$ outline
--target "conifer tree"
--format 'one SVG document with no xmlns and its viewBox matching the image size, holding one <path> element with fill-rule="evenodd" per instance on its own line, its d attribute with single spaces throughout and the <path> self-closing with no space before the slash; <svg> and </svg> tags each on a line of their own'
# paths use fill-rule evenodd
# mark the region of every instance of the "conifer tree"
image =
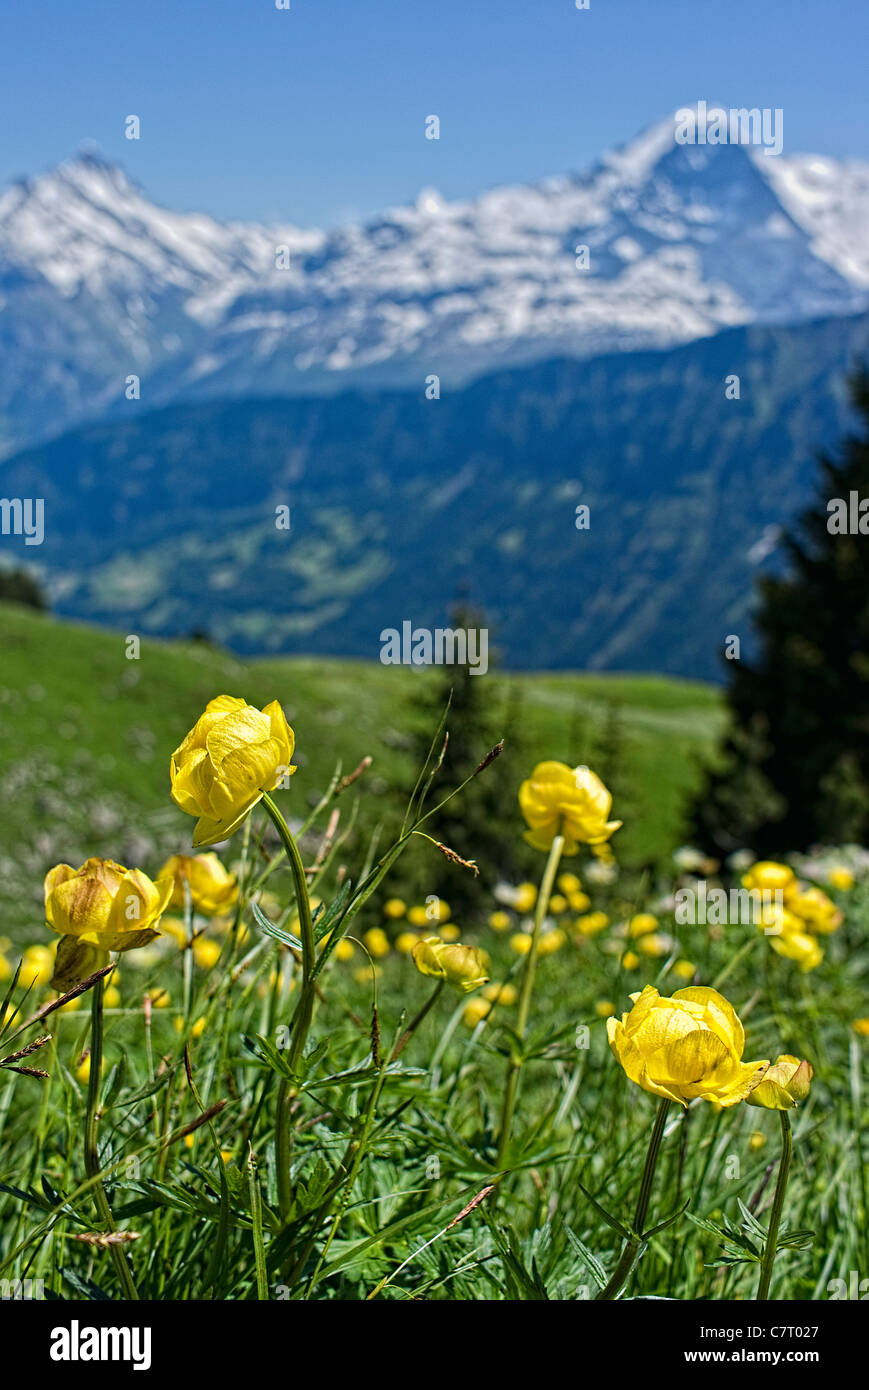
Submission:
<svg viewBox="0 0 869 1390">
<path fill-rule="evenodd" d="M 869 371 L 864 367 L 851 382 L 852 399 L 861 422 L 859 434 L 846 437 L 838 458 L 822 456 L 818 493 L 784 542 L 785 572 L 761 579 L 756 624 L 760 649 L 752 663 L 731 662 L 728 695 L 731 726 L 720 765 L 709 774 L 695 808 L 696 835 L 710 848 L 726 852 L 745 845 L 764 855 L 806 848 L 815 843 L 859 842 L 869 834 Z"/>
<path fill-rule="evenodd" d="M 494 692 L 491 671 L 486 676 L 474 675 L 468 665 L 446 666 L 442 672 L 427 674 L 420 698 L 420 735 L 414 750 L 414 765 L 422 764 L 432 732 L 450 700 L 446 726 L 449 737 L 444 760 L 431 785 L 426 804 L 429 809 L 472 773 L 496 742 L 505 738 L 504 752 L 427 824 L 426 831 L 461 857 L 478 863 L 479 875 L 448 860 L 431 845 L 427 853 L 416 853 L 409 862 L 416 867 L 414 890 L 421 895 L 435 894 L 447 900 L 457 921 L 493 908 L 492 889 L 499 877 L 514 875 L 517 859 L 524 861 L 524 845 L 516 843 L 516 797 L 519 783 L 526 774 L 518 747 L 521 725 L 521 693 L 516 682 L 504 683 Z M 462 603 L 449 616 L 452 628 L 478 629 L 486 625 L 481 614 Z"/>
</svg>

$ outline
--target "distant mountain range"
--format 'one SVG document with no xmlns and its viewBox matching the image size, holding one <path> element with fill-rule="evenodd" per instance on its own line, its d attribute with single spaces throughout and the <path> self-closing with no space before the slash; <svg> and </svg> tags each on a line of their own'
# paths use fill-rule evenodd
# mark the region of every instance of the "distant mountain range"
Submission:
<svg viewBox="0 0 869 1390">
<path fill-rule="evenodd" d="M 869 314 L 802 324 L 737 328 L 675 349 L 549 361 L 491 375 L 430 401 L 422 390 L 187 404 L 86 427 L 3 463 L 5 494 L 45 498 L 45 541 L 39 549 L 5 538 L 3 550 L 42 568 L 57 611 L 108 624 L 124 633 L 186 634 L 199 629 L 243 652 L 322 652 L 378 659 L 381 631 L 407 620 L 424 627 L 442 625 L 454 595 L 480 605 L 505 660 L 518 668 L 647 670 L 716 679 L 726 636 L 736 633 L 750 649 L 751 585 L 759 565 L 774 561 L 778 529 L 811 492 L 816 447 L 835 444 L 850 421 L 843 379 L 859 357 L 869 357 Z M 275 527 L 278 507 L 290 507 L 290 531 Z M 739 376 L 740 399 L 727 398 L 726 378 Z M 589 507 L 589 528 L 577 530 L 576 507 Z"/>
<path fill-rule="evenodd" d="M 370 221 L 329 231 L 217 221 L 207 215 L 173 213 L 151 203 L 122 170 L 90 152 L 0 194 L 0 455 L 85 421 L 183 401 L 418 387 L 431 374 L 450 390 L 503 368 L 564 356 L 584 358 L 685 344 L 735 326 L 785 324 L 858 313 L 869 305 L 869 164 L 811 156 L 771 157 L 748 147 L 678 145 L 671 118 L 654 126 L 585 174 L 551 178 L 535 186 L 497 188 L 467 202 L 447 202 L 427 190 L 412 207 L 395 208 Z M 139 402 L 125 399 L 125 380 L 133 374 L 141 380 Z M 576 265 L 581 247 L 588 247 L 587 269 Z"/>
<path fill-rule="evenodd" d="M 487 192 L 474 201 L 448 204 L 432 191 L 367 223 L 330 232 L 218 221 L 156 208 L 118 168 L 89 153 L 0 195 L 0 489 L 6 497 L 45 498 L 45 544 L 3 536 L 0 563 L 20 558 L 41 571 L 57 610 L 133 632 L 180 635 L 200 630 L 244 652 L 306 651 L 377 658 L 384 627 L 442 625 L 454 596 L 481 605 L 504 660 L 517 667 L 643 670 L 716 678 L 728 634 L 749 640 L 752 581 L 759 565 L 774 564 L 778 532 L 810 492 L 816 448 L 833 445 L 849 423 L 845 374 L 869 349 L 869 165 L 811 156 L 773 157 L 742 146 L 679 145 L 670 119 L 605 157 L 591 173 Z M 275 508 L 290 508 L 290 531 L 275 528 Z M 140 400 L 125 398 L 127 377 L 140 378 Z M 589 529 L 576 529 L 579 506 L 589 507 Z M 739 376 L 739 399 L 724 384 Z"/>
</svg>

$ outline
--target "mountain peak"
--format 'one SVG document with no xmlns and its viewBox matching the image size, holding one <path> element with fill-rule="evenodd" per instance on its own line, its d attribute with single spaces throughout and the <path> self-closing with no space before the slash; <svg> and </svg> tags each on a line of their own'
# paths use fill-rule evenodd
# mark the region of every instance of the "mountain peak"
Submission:
<svg viewBox="0 0 869 1390">
<path fill-rule="evenodd" d="M 0 449 L 7 434 L 96 412 L 116 396 L 119 360 L 148 375 L 148 403 L 202 396 L 317 392 L 358 381 L 398 387 L 436 370 L 452 386 L 504 365 L 524 365 L 547 356 L 588 356 L 689 342 L 739 324 L 788 322 L 856 312 L 866 304 L 869 281 L 869 165 L 799 157 L 768 158 L 754 145 L 682 143 L 677 119 L 697 103 L 658 120 L 582 174 L 490 189 L 472 199 L 450 202 L 428 187 L 412 203 L 332 232 L 219 221 L 205 214 L 173 211 L 152 202 L 119 165 L 90 142 L 57 168 L 0 195 L 0 244 L 7 349 L 0 361 Z M 33 323 L 65 345 L 64 380 L 72 382 L 68 398 L 57 393 L 57 360 L 40 357 Z"/>
</svg>

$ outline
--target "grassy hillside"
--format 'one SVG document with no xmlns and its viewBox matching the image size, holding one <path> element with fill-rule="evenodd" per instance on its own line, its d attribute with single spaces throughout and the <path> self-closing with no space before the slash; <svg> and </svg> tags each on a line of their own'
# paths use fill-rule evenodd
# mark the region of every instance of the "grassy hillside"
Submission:
<svg viewBox="0 0 869 1390">
<path fill-rule="evenodd" d="M 191 822 L 171 804 L 168 793 L 168 756 L 212 696 L 226 690 L 258 704 L 280 698 L 296 731 L 298 771 L 287 799 L 290 816 L 302 817 L 324 787 L 339 758 L 348 772 L 367 753 L 374 759 L 360 804 L 358 825 L 363 832 L 396 808 L 395 788 L 411 786 L 414 772 L 409 735 L 430 719 L 418 706 L 423 684 L 442 674 L 325 658 L 240 661 L 224 651 L 196 643 L 142 642 L 140 660 L 126 659 L 124 635 L 68 624 L 7 604 L 0 607 L 0 785 L 5 825 L 0 837 L 0 876 L 5 934 L 18 941 L 42 925 L 40 886 L 46 868 L 60 859 L 79 864 L 88 854 L 110 854 L 154 871 L 167 853 L 189 847 Z M 680 807 L 696 780 L 698 761 L 712 752 L 722 718 L 719 694 L 711 688 L 670 679 L 573 675 L 494 676 L 483 677 L 493 743 L 514 713 L 522 741 L 521 761 L 505 762 L 512 783 L 520 781 L 530 762 L 546 757 L 592 761 L 614 733 L 620 750 L 611 774 L 625 826 L 617 844 L 620 859 L 637 862 L 664 856 L 680 841 Z"/>
</svg>

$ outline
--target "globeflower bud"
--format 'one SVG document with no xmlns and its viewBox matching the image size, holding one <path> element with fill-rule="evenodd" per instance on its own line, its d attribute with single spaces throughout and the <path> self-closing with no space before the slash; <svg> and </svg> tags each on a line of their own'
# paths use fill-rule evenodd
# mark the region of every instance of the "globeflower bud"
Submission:
<svg viewBox="0 0 869 1390">
<path fill-rule="evenodd" d="M 469 993 L 487 983 L 489 978 L 486 972 L 483 954 L 478 948 L 466 946 L 459 943 L 447 944 L 435 935 L 418 942 L 411 953 L 415 966 L 421 974 L 442 980 L 462 993 Z"/>
<path fill-rule="evenodd" d="M 129 870 L 113 861 L 91 858 L 77 870 L 66 864 L 57 865 L 45 876 L 44 893 L 47 925 L 62 938 L 58 946 L 53 986 L 63 991 L 108 963 L 108 952 L 122 952 L 146 945 L 159 936 L 156 926 L 171 897 L 173 886 L 171 879 L 160 879 L 156 884 L 139 869 Z"/>
<path fill-rule="evenodd" d="M 808 1062 L 786 1054 L 781 1056 L 767 1070 L 760 1081 L 747 1098 L 749 1104 L 770 1109 L 787 1110 L 795 1107 L 808 1097 L 813 1070 Z"/>
</svg>

